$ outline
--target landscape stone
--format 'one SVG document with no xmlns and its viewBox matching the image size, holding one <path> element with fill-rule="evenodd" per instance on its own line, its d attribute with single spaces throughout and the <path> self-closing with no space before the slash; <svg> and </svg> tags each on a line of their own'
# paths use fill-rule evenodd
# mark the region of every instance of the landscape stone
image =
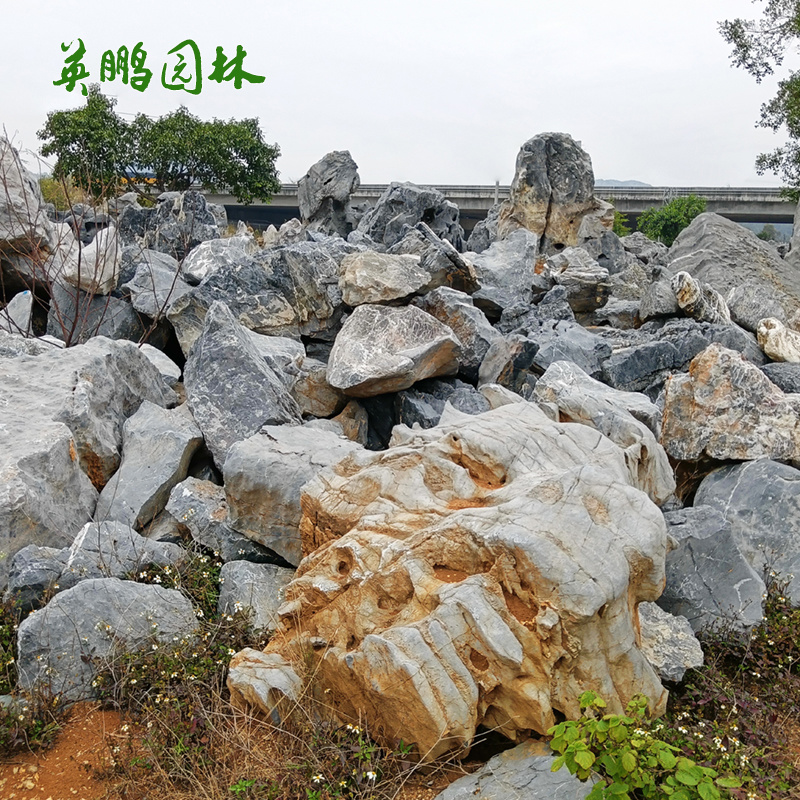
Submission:
<svg viewBox="0 0 800 800">
<path fill-rule="evenodd" d="M 180 278 L 181 267 L 170 255 L 144 249 L 133 278 L 121 286 L 121 290 L 130 294 L 132 306 L 135 310 L 152 318 L 160 317 L 167 313 L 171 305 L 182 295 L 190 290 L 189 285 Z"/>
<path fill-rule="evenodd" d="M 157 206 L 148 217 L 143 239 L 145 247 L 166 253 L 180 261 L 195 247 L 204 241 L 219 238 L 219 230 L 215 216 L 208 208 L 206 200 L 202 193 L 193 190 L 182 192 L 163 192 L 157 199 Z"/>
<path fill-rule="evenodd" d="M 330 385 L 344 391 L 348 396 L 366 397 L 404 389 L 425 378 L 457 374 L 460 363 L 461 344 L 451 330 L 432 316 L 413 306 L 398 308 L 370 305 L 363 305 L 356 308 L 344 324 L 336 339 L 330 357 L 327 374 Z"/>
<path fill-rule="evenodd" d="M 353 307 L 367 303 L 391 303 L 421 292 L 428 288 L 431 282 L 431 275 L 421 267 L 419 255 L 392 255 L 367 251 L 352 254 L 345 257 L 341 264 L 342 273 L 339 278 L 339 285 L 343 300 L 349 306 Z"/>
<path fill-rule="evenodd" d="M 180 266 L 181 276 L 188 285 L 198 285 L 210 275 L 221 270 L 229 269 L 252 256 L 258 251 L 258 245 L 252 234 L 245 231 L 232 237 L 213 239 L 202 242 L 192 249 L 184 259 Z"/>
<path fill-rule="evenodd" d="M 731 289 L 726 299 L 732 320 L 745 329 L 755 333 L 761 320 L 767 318 L 775 318 L 784 323 L 787 318 L 785 308 L 791 307 L 791 303 L 785 298 L 778 300 L 775 292 L 769 292 L 764 284 L 756 280 L 748 280 Z"/>
<path fill-rule="evenodd" d="M 792 605 L 800 605 L 800 471 L 788 465 L 764 458 L 742 464 L 726 466 L 709 474 L 700 484 L 695 499 L 696 505 L 708 505 L 720 512 L 730 524 L 733 535 L 743 555 L 758 574 L 789 581 L 784 593 Z"/>
<path fill-rule="evenodd" d="M 264 426 L 257 434 L 233 445 L 224 464 L 223 474 L 230 525 L 241 534 L 278 554 L 290 564 L 298 565 L 302 557 L 299 530 L 301 514 L 300 496 L 303 485 L 323 469 L 339 461 L 350 453 L 361 450 L 360 446 L 345 437 L 317 429 L 295 426 Z"/>
<path fill-rule="evenodd" d="M 327 364 L 316 359 L 305 357 L 302 362 L 302 366 L 298 376 L 292 387 L 292 395 L 297 403 L 304 417 L 308 416 L 317 417 L 330 417 L 340 413 L 347 403 L 348 399 L 344 392 L 331 386 L 327 379 Z"/>
<path fill-rule="evenodd" d="M 90 699 L 98 695 L 92 684 L 105 659 L 112 658 L 150 646 L 153 641 L 165 644 L 177 638 L 190 636 L 196 627 L 196 617 L 190 601 L 178 591 L 111 578 L 84 580 L 70 589 L 59 594 L 43 608 L 26 617 L 20 624 L 18 632 L 18 666 L 20 687 L 27 691 L 40 691 L 68 702 Z"/>
<path fill-rule="evenodd" d="M 765 364 L 761 366 L 762 370 L 773 383 L 785 393 L 796 393 L 800 394 L 800 364 L 795 364 L 783 362 Z"/>
<path fill-rule="evenodd" d="M 688 669 L 696 669 L 702 666 L 704 662 L 703 650 L 686 618 L 681 616 L 675 616 L 663 610 L 656 603 L 645 602 L 638 605 L 641 634 L 641 649 L 645 656 L 663 681 L 680 682 Z"/>
<path fill-rule="evenodd" d="M 361 710 L 363 720 L 386 737 L 412 742 L 425 760 L 469 748 L 479 723 L 514 739 L 519 731 L 545 731 L 554 723 L 553 702 L 566 716 L 579 717 L 578 694 L 595 686 L 616 714 L 637 690 L 649 696 L 658 714 L 667 696 L 637 645 L 638 623 L 631 616 L 638 602 L 657 599 L 663 585 L 666 530 L 662 515 L 642 491 L 631 486 L 622 450 L 588 426 L 551 422 L 534 404 L 522 403 L 507 405 L 449 426 L 409 432 L 406 443 L 375 454 L 358 450 L 305 485 L 301 529 L 304 557 L 294 581 L 287 587 L 280 634 L 266 649 L 290 659 L 295 647 L 309 647 L 319 688 L 330 688 L 337 699 L 336 713 L 349 720 Z M 604 647 L 580 646 L 590 639 Z"/>
<path fill-rule="evenodd" d="M 671 281 L 671 287 L 675 295 L 678 305 L 685 314 L 701 322 L 731 324 L 731 317 L 723 296 L 717 291 L 707 284 L 701 283 L 693 278 L 688 272 L 680 271 L 675 274 Z"/>
<path fill-rule="evenodd" d="M 530 337 L 540 346 L 535 358 L 536 365 L 542 373 L 555 361 L 571 361 L 592 377 L 599 378 L 603 370 L 603 363 L 607 361 L 611 355 L 611 348 L 603 339 L 573 321 L 550 321 L 544 322 L 540 331 Z"/>
<path fill-rule="evenodd" d="M 609 272 L 590 256 L 582 247 L 569 247 L 549 257 L 546 262 L 548 273 L 556 283 L 566 289 L 569 304 L 574 313 L 583 313 L 592 312 L 606 303 L 610 293 Z"/>
<path fill-rule="evenodd" d="M 688 373 L 675 374 L 667 381 L 662 428 L 662 443 L 670 456 L 676 459 L 694 461 L 704 456 L 720 460 L 747 460 L 769 458 L 788 460 L 800 458 L 800 397 L 782 393 L 758 367 L 744 360 L 741 355 L 713 343 L 692 360 Z"/>
<path fill-rule="evenodd" d="M 670 283 L 665 280 L 660 280 L 651 284 L 642 296 L 639 309 L 640 321 L 645 322 L 655 318 L 676 315 L 679 311 L 678 301 Z"/>
<path fill-rule="evenodd" d="M 650 390 L 662 384 L 669 372 L 675 367 L 679 357 L 678 352 L 674 345 L 667 341 L 653 341 L 627 348 L 614 353 L 603 362 L 602 369 L 603 381 L 614 388 L 630 392 L 640 392 Z"/>
<path fill-rule="evenodd" d="M 757 328 L 758 342 L 764 353 L 774 361 L 781 362 L 800 363 L 800 333 L 787 327 L 776 318 L 767 318 L 760 321 Z"/>
<path fill-rule="evenodd" d="M 215 302 L 208 311 L 203 330 L 192 349 L 184 370 L 184 384 L 189 407 L 218 466 L 223 466 L 231 445 L 254 434 L 264 425 L 301 422 L 300 410 L 280 375 L 267 363 L 246 332 L 223 303 Z"/>
<path fill-rule="evenodd" d="M 26 337 L 32 335 L 33 327 L 34 296 L 30 290 L 24 290 L 13 297 L 4 308 L 0 309 L 0 330 Z"/>
<path fill-rule="evenodd" d="M 164 509 L 173 487 L 186 478 L 190 461 L 203 442 L 202 435 L 185 404 L 170 411 L 145 400 L 134 415 L 127 419 L 123 427 L 122 460 L 119 468 L 102 490 L 95 513 L 96 519 L 117 521 L 138 529 L 142 528 Z"/>
<path fill-rule="evenodd" d="M 687 618 L 694 631 L 698 632 L 714 627 L 743 632 L 762 622 L 763 599 L 766 589 L 763 581 L 743 555 L 733 534 L 731 523 L 715 508 L 695 502 L 695 506 L 665 514 L 669 534 L 675 541 L 675 545 L 666 557 L 666 587 L 657 602 L 665 611 Z"/>
<path fill-rule="evenodd" d="M 356 164 L 348 151 L 332 151 L 312 166 L 303 178 L 298 181 L 298 201 L 300 216 L 304 225 L 313 230 L 319 230 L 328 234 L 336 234 L 346 238 L 353 228 L 348 219 L 347 210 L 350 195 L 358 189 L 360 182 Z"/>
</svg>

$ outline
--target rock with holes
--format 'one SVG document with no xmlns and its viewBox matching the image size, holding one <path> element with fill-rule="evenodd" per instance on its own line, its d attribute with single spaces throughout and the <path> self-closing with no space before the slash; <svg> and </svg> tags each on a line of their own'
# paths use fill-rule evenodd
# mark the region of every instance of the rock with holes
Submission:
<svg viewBox="0 0 800 800">
<path fill-rule="evenodd" d="M 467 750 L 480 724 L 513 738 L 531 729 L 543 733 L 555 722 L 554 709 L 578 718 L 580 693 L 591 688 L 604 696 L 611 712 L 619 712 L 636 691 L 650 696 L 655 713 L 662 712 L 667 695 L 639 647 L 638 622 L 633 616 L 640 601 L 657 599 L 663 584 L 667 533 L 661 513 L 642 491 L 632 486 L 623 451 L 597 431 L 583 425 L 552 422 L 535 404 L 515 402 L 477 416 L 450 414 L 451 422 L 423 431 L 405 431 L 386 452 L 356 451 L 306 484 L 302 499 L 301 532 L 304 556 L 281 611 L 282 629 L 266 650 L 294 662 L 309 653 L 319 688 L 329 690 L 341 719 L 357 719 L 359 712 L 383 737 L 412 743 L 424 759 Z"/>
<path fill-rule="evenodd" d="M 258 632 L 273 632 L 278 626 L 278 609 L 283 604 L 285 587 L 294 578 L 295 570 L 270 564 L 258 564 L 247 561 L 236 560 L 224 564 L 220 572 L 220 590 L 218 602 L 218 610 L 220 614 L 232 615 L 239 611 L 247 613 L 251 630 Z"/>
<path fill-rule="evenodd" d="M 154 640 L 165 644 L 179 638 L 191 636 L 196 626 L 196 617 L 190 601 L 177 591 L 115 578 L 96 578 L 82 581 L 70 589 L 59 594 L 43 608 L 30 615 L 20 624 L 18 632 L 18 666 L 20 687 L 27 691 L 40 691 L 68 702 L 90 699 L 98 694 L 92 684 L 105 658 L 113 658 L 151 646 Z"/>
<path fill-rule="evenodd" d="M 680 460 L 697 460 L 703 456 L 720 460 L 749 460 L 763 458 L 800 460 L 800 396 L 784 393 L 774 385 L 758 367 L 744 360 L 740 354 L 713 343 L 693 359 L 688 372 L 673 375 L 666 384 L 661 442 L 669 455 Z"/>
<path fill-rule="evenodd" d="M 800 363 L 800 332 L 788 328 L 776 318 L 767 318 L 760 321 L 757 328 L 758 342 L 765 354 L 774 361 L 779 362 Z"/>
<path fill-rule="evenodd" d="M 674 275 L 671 281 L 671 287 L 674 293 L 679 307 L 687 315 L 701 322 L 731 324 L 731 317 L 727 305 L 722 295 L 710 286 L 697 281 L 688 272 L 680 271 Z"/>
<path fill-rule="evenodd" d="M 656 437 L 660 432 L 660 412 L 644 395 L 615 390 L 593 379 L 574 364 L 562 361 L 552 363 L 534 387 L 533 396 L 537 402 L 550 404 L 557 409 L 559 419 L 588 425 L 602 432 L 623 450 L 630 472 L 630 483 L 646 492 L 654 502 L 661 505 L 675 492 L 675 481 L 668 457 Z"/>
<path fill-rule="evenodd" d="M 123 425 L 123 455 L 121 465 L 101 492 L 96 511 L 96 518 L 103 520 L 114 520 L 138 529 L 142 528 L 164 509 L 172 488 L 186 478 L 191 458 L 203 443 L 203 437 L 192 417 L 186 404 L 172 410 L 164 409 L 147 401 Z"/>
<path fill-rule="evenodd" d="M 63 349 L 47 346 L 30 355 L 24 354 L 0 359 L 0 474 L 0 549 L 5 557 L 0 562 L 0 582 L 4 585 L 9 557 L 28 544 L 60 548 L 68 545 L 94 512 L 98 489 L 102 488 L 120 464 L 123 424 L 146 399 L 161 407 L 174 404 L 176 397 L 164 384 L 157 370 L 132 342 L 115 342 L 96 336 L 84 345 Z"/>
<path fill-rule="evenodd" d="M 700 485 L 695 500 L 696 504 L 706 504 L 720 512 L 730 524 L 733 536 L 743 555 L 758 574 L 767 574 L 789 582 L 784 592 L 792 605 L 800 605 L 800 470 L 770 459 L 760 459 L 748 463 L 726 466 L 709 474 Z"/>
<path fill-rule="evenodd" d="M 457 374 L 460 362 L 460 343 L 452 330 L 430 315 L 413 306 L 398 308 L 370 305 L 364 305 L 357 308 L 344 324 L 335 341 L 328 364 L 327 377 L 330 385 L 343 391 L 349 396 L 366 397 L 402 390 L 425 378 Z"/>
<path fill-rule="evenodd" d="M 234 529 L 278 554 L 290 564 L 297 565 L 302 557 L 299 530 L 301 513 L 300 498 L 302 487 L 321 470 L 339 461 L 350 453 L 362 449 L 355 442 L 330 432 L 303 427 L 264 426 L 259 433 L 232 446 L 224 465 L 225 494 L 228 503 L 230 523 Z"/>
<path fill-rule="evenodd" d="M 590 157 L 572 137 L 563 133 L 544 133 L 533 137 L 522 146 L 518 155 L 509 198 L 501 205 L 498 223 L 498 239 L 506 238 L 512 231 L 522 228 L 532 232 L 539 242 L 541 252 L 549 253 L 578 244 L 579 229 L 584 218 L 607 206 L 593 197 L 594 176 Z M 614 212 L 605 227 L 610 229 Z"/>
</svg>

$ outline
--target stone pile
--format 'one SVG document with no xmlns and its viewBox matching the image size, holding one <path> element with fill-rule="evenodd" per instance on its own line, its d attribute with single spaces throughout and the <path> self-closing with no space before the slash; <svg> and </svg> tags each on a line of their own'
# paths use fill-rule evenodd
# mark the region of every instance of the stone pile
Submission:
<svg viewBox="0 0 800 800">
<path fill-rule="evenodd" d="M 217 552 L 225 564 L 220 609 L 251 607 L 254 628 L 278 632 L 264 652 L 248 649 L 233 658 L 228 680 L 233 702 L 274 715 L 300 690 L 309 663 L 341 723 L 366 718 L 377 735 L 412 743 L 423 759 L 468 752 L 479 725 L 496 729 L 512 740 L 547 731 L 559 714 L 578 716 L 578 695 L 592 688 L 619 712 L 635 693 L 645 693 L 656 714 L 664 708 L 667 684 L 703 660 L 694 632 L 722 622 L 744 632 L 761 621 L 765 569 L 788 577 L 787 595 L 800 604 L 800 279 L 794 263 L 741 227 L 711 213 L 698 216 L 669 249 L 636 233 L 621 239 L 612 232 L 613 209 L 595 196 L 590 156 L 567 134 L 541 134 L 522 145 L 510 196 L 466 237 L 457 207 L 434 188 L 394 182 L 370 209 L 353 201 L 360 177 L 348 152 L 329 153 L 299 182 L 300 218 L 257 239 L 241 225 L 234 236 L 220 237 L 220 215 L 197 192 L 167 193 L 149 210 L 130 198 L 108 216 L 73 208 L 72 223 L 48 218 L 36 186 L 9 145 L 0 140 L 0 164 L 9 189 L 0 200 L 0 268 L 9 303 L 0 313 L 0 580 L 31 613 L 19 631 L 21 689 L 47 688 L 70 700 L 92 695 L 91 652 L 104 654 L 109 636 L 139 648 L 153 619 L 164 636 L 191 636 L 194 614 L 183 596 L 129 580 L 141 563 L 180 564 L 190 544 Z M 453 798 L 489 783 L 516 786 L 510 755 L 451 791 Z M 548 754 L 519 751 L 547 787 Z"/>
</svg>

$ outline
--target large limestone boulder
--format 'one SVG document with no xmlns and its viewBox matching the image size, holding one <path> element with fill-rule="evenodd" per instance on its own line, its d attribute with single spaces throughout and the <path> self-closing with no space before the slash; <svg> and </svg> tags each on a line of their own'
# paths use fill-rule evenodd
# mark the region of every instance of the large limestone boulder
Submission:
<svg viewBox="0 0 800 800">
<path fill-rule="evenodd" d="M 18 634 L 18 665 L 20 687 L 26 690 L 42 692 L 69 702 L 90 699 L 98 694 L 92 685 L 104 658 L 117 658 L 125 653 L 151 646 L 153 642 L 171 643 L 173 639 L 190 636 L 196 625 L 196 618 L 190 602 L 178 591 L 111 578 L 96 578 L 83 581 L 57 596 L 46 606 L 30 615 L 20 624 Z"/>
<path fill-rule="evenodd" d="M 741 355 L 713 343 L 692 360 L 688 373 L 675 374 L 667 381 L 661 441 L 669 455 L 680 460 L 696 460 L 703 456 L 721 460 L 749 460 L 763 458 L 795 460 L 800 458 L 800 395 L 784 394 L 758 367 L 747 362 Z"/>
<path fill-rule="evenodd" d="M 303 178 L 298 181 L 298 203 L 301 220 L 308 228 L 328 234 L 337 234 L 345 238 L 350 232 L 352 227 L 348 219 L 348 202 L 352 193 L 358 189 L 360 182 L 356 164 L 348 151 L 332 151 L 312 166 Z"/>
<path fill-rule="evenodd" d="M 505 238 L 515 229 L 524 228 L 538 236 L 540 252 L 549 252 L 578 244 L 578 236 L 582 221 L 587 215 L 604 211 L 604 204 L 593 197 L 594 175 L 590 157 L 572 137 L 563 133 L 542 133 L 527 141 L 518 154 L 509 198 L 500 207 L 497 238 Z M 610 228 L 614 213 L 606 227 Z"/>
<path fill-rule="evenodd" d="M 725 297 L 732 288 L 748 282 L 759 285 L 765 298 L 771 297 L 782 304 L 788 317 L 800 302 L 800 272 L 790 263 L 781 259 L 776 249 L 740 225 L 711 212 L 706 212 L 696 217 L 679 235 L 669 252 L 669 272 L 673 274 L 683 270 L 700 281 L 709 285 Z"/>
<path fill-rule="evenodd" d="M 146 401 L 123 425 L 123 453 L 121 465 L 101 492 L 96 511 L 97 519 L 118 521 L 135 528 L 141 529 L 163 510 L 173 487 L 186 478 L 190 461 L 203 442 L 202 435 L 185 404 L 171 411 Z"/>
<path fill-rule="evenodd" d="M 407 229 L 412 227 L 424 221 L 439 238 L 448 240 L 458 251 L 462 250 L 464 232 L 459 222 L 460 213 L 458 207 L 453 203 L 447 200 L 441 192 L 434 188 L 418 186 L 408 182 L 402 183 L 392 182 L 378 200 L 373 208 L 369 209 L 360 220 L 357 231 L 369 237 L 377 243 L 390 247 L 403 238 Z"/>
<path fill-rule="evenodd" d="M 254 254 L 258 251 L 258 245 L 253 235 L 245 230 L 232 237 L 208 240 L 200 243 L 186 256 L 180 266 L 181 275 L 186 282 L 191 285 L 198 285 L 213 273 L 232 268 Z"/>
<path fill-rule="evenodd" d="M 57 223 L 57 245 L 46 267 L 51 279 L 59 279 L 92 295 L 108 295 L 117 287 L 121 246 L 116 227 L 112 225 L 98 230 L 90 243 L 84 243 L 75 237 L 70 225 L 63 223 Z"/>
<path fill-rule="evenodd" d="M 452 330 L 430 315 L 413 306 L 399 308 L 370 305 L 358 306 L 346 321 L 337 337 L 330 355 L 327 374 L 329 384 L 351 396 L 368 397 L 404 389 L 425 378 L 456 374 L 459 367 L 460 343 Z"/>
<path fill-rule="evenodd" d="M 146 399 L 161 407 L 173 404 L 176 399 L 147 358 L 131 342 L 114 342 L 98 336 L 85 345 L 64 349 L 37 344 L 36 354 L 0 358 L 0 477 L 0 549 L 5 557 L 0 560 L 0 584 L 5 582 L 7 558 L 28 544 L 62 547 L 69 545 L 82 526 L 92 518 L 99 489 L 105 485 L 120 463 L 123 424 Z M 8 335 L 9 340 L 30 341 Z"/>
<path fill-rule="evenodd" d="M 215 216 L 209 208 L 205 197 L 198 191 L 191 190 L 184 192 L 163 192 L 157 199 L 156 208 L 148 215 L 143 238 L 146 247 L 168 254 L 180 261 L 195 247 L 204 241 L 219 238 L 219 230 Z"/>
<path fill-rule="evenodd" d="M 697 491 L 695 502 L 699 505 L 705 504 L 720 512 L 730 524 L 733 536 L 744 556 L 757 573 L 789 581 L 785 594 L 793 605 L 800 605 L 800 470 L 769 459 L 760 459 L 747 463 L 727 466 L 713 472 L 704 479 Z"/>
<path fill-rule="evenodd" d="M 280 633 L 266 651 L 294 661 L 309 653 L 318 687 L 330 690 L 330 698 L 341 717 L 355 719 L 360 713 L 382 737 L 413 743 L 424 759 L 468 749 L 479 724 L 513 737 L 530 729 L 543 733 L 554 723 L 556 710 L 574 719 L 580 715 L 578 696 L 587 689 L 597 691 L 617 713 L 636 691 L 650 696 L 655 713 L 663 711 L 667 694 L 639 648 L 637 604 L 657 598 L 663 588 L 666 531 L 662 515 L 644 493 L 632 486 L 623 451 L 600 433 L 584 425 L 554 423 L 534 404 L 512 403 L 475 417 L 457 414 L 457 421 L 424 431 L 408 431 L 386 452 L 356 452 L 305 485 L 301 531 L 305 557 L 287 590 Z"/>
<path fill-rule="evenodd" d="M 298 565 L 302 557 L 299 530 L 301 516 L 300 501 L 302 487 L 321 470 L 339 461 L 351 452 L 361 449 L 359 445 L 346 438 L 327 431 L 297 426 L 264 426 L 257 434 L 231 447 L 223 471 L 231 525 L 244 535 L 277 553 L 291 564 Z"/>
<path fill-rule="evenodd" d="M 339 284 L 344 302 L 352 307 L 364 304 L 381 304 L 400 300 L 422 291 L 431 283 L 431 275 L 421 267 L 419 255 L 393 255 L 366 251 L 351 254 L 345 257 L 341 264 L 342 273 L 339 279 Z"/>
<path fill-rule="evenodd" d="M 195 343 L 186 364 L 184 381 L 188 405 L 218 466 L 222 467 L 231 445 L 254 434 L 265 424 L 300 423 L 300 411 L 281 375 L 264 358 L 254 343 L 251 335 L 235 319 L 228 307 L 216 301 L 207 314 L 202 333 Z"/>
<path fill-rule="evenodd" d="M 610 438 L 623 450 L 630 472 L 630 482 L 647 493 L 652 500 L 660 505 L 675 492 L 675 479 L 666 453 L 657 440 L 655 432 L 633 414 L 654 421 L 658 419 L 658 410 L 644 395 L 615 390 L 590 377 L 574 364 L 562 361 L 552 363 L 533 389 L 537 402 L 550 404 L 557 412 L 557 418 L 564 422 L 572 421 L 591 426 Z"/>
</svg>

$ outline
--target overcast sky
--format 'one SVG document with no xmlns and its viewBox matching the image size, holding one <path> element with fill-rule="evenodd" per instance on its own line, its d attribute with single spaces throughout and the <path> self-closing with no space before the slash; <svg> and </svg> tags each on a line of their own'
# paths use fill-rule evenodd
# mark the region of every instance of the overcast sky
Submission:
<svg viewBox="0 0 800 800">
<path fill-rule="evenodd" d="M 143 94 L 118 81 L 104 84 L 103 92 L 117 96 L 119 113 L 162 115 L 184 104 L 200 118 L 258 117 L 266 139 L 281 146 L 280 179 L 293 182 L 329 150 L 348 149 L 358 164 L 363 184 L 405 180 L 428 184 L 485 184 L 510 182 L 519 145 L 541 131 L 566 131 L 581 141 L 592 158 L 596 178 L 635 179 L 655 185 L 692 186 L 780 185 L 775 175 L 757 176 L 753 165 L 756 154 L 781 144 L 782 138 L 755 126 L 761 103 L 772 97 L 775 81 L 757 85 L 749 75 L 729 65 L 729 49 L 717 31 L 718 20 L 757 16 L 763 4 L 742 0 L 675 0 L 652 4 L 637 0 L 403 0 L 265 0 L 230 3 L 208 0 L 79 4 L 38 0 L 4 0 L 0 38 L 0 121 L 22 149 L 39 150 L 36 134 L 49 111 L 82 105 L 78 87 L 71 94 L 52 83 L 60 78 L 65 56 L 60 44 L 83 38 L 90 81 L 99 79 L 102 51 L 142 43 L 154 77 Z M 207 77 L 218 45 L 231 57 L 239 44 L 247 51 L 244 69 L 267 78 L 262 84 L 204 83 L 200 96 L 162 88 L 160 75 L 169 50 L 187 37 L 197 41 Z"/>
</svg>

